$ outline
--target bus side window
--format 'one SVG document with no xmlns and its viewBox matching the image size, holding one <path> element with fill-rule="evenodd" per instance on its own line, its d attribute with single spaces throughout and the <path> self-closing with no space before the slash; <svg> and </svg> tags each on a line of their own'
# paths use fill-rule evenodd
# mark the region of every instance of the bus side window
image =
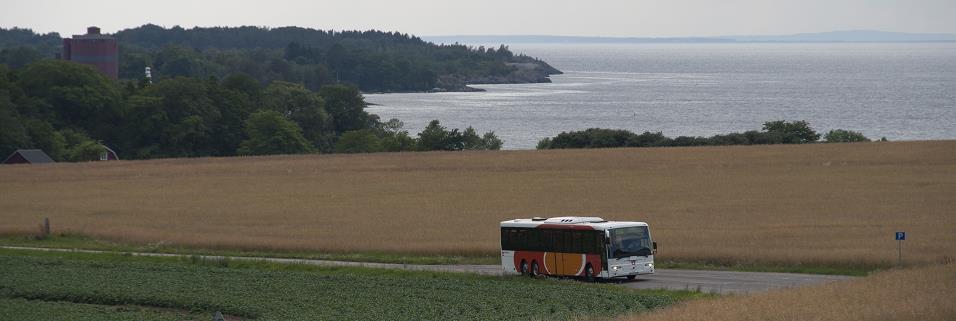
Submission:
<svg viewBox="0 0 956 321">
<path fill-rule="evenodd" d="M 594 235 L 593 234 L 595 245 L 593 249 L 593 253 L 597 254 L 602 253 L 604 252 L 606 235 L 604 231 L 596 231 Z"/>
<path fill-rule="evenodd" d="M 574 230 L 575 231 L 571 231 L 572 239 L 572 247 L 570 251 L 570 252 L 575 253 L 581 253 L 583 252 L 582 231 L 578 231 Z"/>
<path fill-rule="evenodd" d="M 555 230 L 553 231 L 554 235 L 554 252 L 565 252 L 566 250 L 565 245 L 567 242 L 565 238 L 565 230 Z"/>
<path fill-rule="evenodd" d="M 562 252 L 571 253 L 575 252 L 575 251 L 577 247 L 576 243 L 574 236 L 574 231 L 572 230 L 565 230 L 565 240 L 566 238 L 565 250 Z"/>
<path fill-rule="evenodd" d="M 527 229 L 528 235 L 527 250 L 534 251 L 540 251 L 541 249 L 540 238 L 541 240 L 541 230 L 539 229 L 533 228 L 528 230 Z"/>
<path fill-rule="evenodd" d="M 581 235 L 582 244 L 580 253 L 594 253 L 593 249 L 594 247 L 594 238 L 593 236 L 594 232 L 590 231 L 582 231 L 578 233 L 582 234 Z"/>
<path fill-rule="evenodd" d="M 515 250 L 516 242 L 516 232 L 517 232 L 515 228 L 505 228 L 502 233 L 503 235 L 502 247 L 506 250 Z"/>
<path fill-rule="evenodd" d="M 542 232 L 542 251 L 550 252 L 554 252 L 555 248 L 555 240 L 554 236 L 556 231 L 549 229 L 543 229 Z"/>
<path fill-rule="evenodd" d="M 524 229 L 517 228 L 514 232 L 513 236 L 512 241 L 515 246 L 514 247 L 515 250 L 522 250 L 524 249 L 525 239 Z"/>
<path fill-rule="evenodd" d="M 509 232 L 507 228 L 501 228 L 501 246 L 502 250 L 509 250 L 508 235 Z"/>
</svg>

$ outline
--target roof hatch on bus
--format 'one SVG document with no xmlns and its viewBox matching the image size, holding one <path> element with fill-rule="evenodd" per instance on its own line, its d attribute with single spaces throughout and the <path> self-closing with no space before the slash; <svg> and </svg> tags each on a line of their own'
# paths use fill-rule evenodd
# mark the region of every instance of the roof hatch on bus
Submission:
<svg viewBox="0 0 956 321">
<path fill-rule="evenodd" d="M 591 223 L 598 223 L 607 222 L 603 218 L 597 217 L 555 217 L 545 220 L 546 223 L 563 224 L 568 224 Z"/>
</svg>

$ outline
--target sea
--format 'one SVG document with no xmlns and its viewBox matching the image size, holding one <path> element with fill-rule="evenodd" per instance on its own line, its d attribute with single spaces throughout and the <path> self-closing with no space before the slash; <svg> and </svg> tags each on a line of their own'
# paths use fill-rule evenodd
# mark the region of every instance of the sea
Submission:
<svg viewBox="0 0 956 321">
<path fill-rule="evenodd" d="M 534 149 L 540 140 L 563 132 L 597 127 L 629 130 L 635 132 L 660 132 L 668 136 L 701 136 L 761 129 L 763 123 L 775 120 L 805 120 L 818 132 L 840 129 L 859 131 L 872 139 L 886 138 L 890 141 L 956 139 L 956 43 L 672 43 L 668 44 L 510 44 L 511 51 L 543 59 L 565 74 L 551 76 L 552 83 L 492 85 L 472 85 L 487 91 L 480 92 L 365 94 L 366 101 L 373 104 L 367 110 L 385 120 L 395 118 L 402 120 L 411 135 L 418 133 L 432 120 L 437 119 L 447 128 L 474 127 L 480 134 L 491 130 L 504 141 L 504 149 Z"/>
</svg>

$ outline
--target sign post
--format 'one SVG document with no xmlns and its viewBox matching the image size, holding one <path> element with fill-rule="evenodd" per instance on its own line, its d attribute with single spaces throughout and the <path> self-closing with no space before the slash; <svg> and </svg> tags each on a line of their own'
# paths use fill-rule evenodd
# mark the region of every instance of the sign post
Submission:
<svg viewBox="0 0 956 321">
<path fill-rule="evenodd" d="M 906 235 L 904 231 L 900 231 L 895 233 L 895 238 L 898 242 L 898 266 L 902 266 L 902 241 L 906 240 Z"/>
</svg>

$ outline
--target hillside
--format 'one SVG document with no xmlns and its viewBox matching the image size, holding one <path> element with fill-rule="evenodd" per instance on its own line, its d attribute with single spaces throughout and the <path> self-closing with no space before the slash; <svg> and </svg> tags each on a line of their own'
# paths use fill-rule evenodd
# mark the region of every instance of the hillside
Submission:
<svg viewBox="0 0 956 321">
<path fill-rule="evenodd" d="M 432 44 L 412 35 L 372 30 L 366 31 L 328 31 L 297 27 L 269 28 L 254 27 L 168 28 L 148 24 L 140 27 L 122 30 L 113 35 L 120 41 L 120 78 L 139 81 L 146 66 L 152 67 L 154 77 L 160 79 L 181 76 L 204 78 L 213 77 L 221 78 L 235 74 L 251 75 L 264 84 L 278 80 L 299 83 L 314 91 L 327 84 L 346 83 L 355 85 L 364 91 L 387 91 L 470 90 L 466 84 L 549 82 L 548 75 L 561 73 L 545 62 L 527 56 L 513 53 L 504 46 L 492 48 Z M 59 48 L 53 44 L 57 34 L 37 35 L 29 29 L 0 29 L 0 63 L 18 67 L 40 58 L 52 58 Z"/>
<path fill-rule="evenodd" d="M 0 233 L 32 233 L 45 216 L 51 219 L 54 232 L 70 232 L 123 241 L 240 249 L 305 250 L 340 252 L 383 251 L 397 253 L 493 255 L 498 250 L 498 222 L 506 219 L 537 216 L 593 215 L 615 220 L 637 220 L 649 222 L 661 251 L 660 260 L 725 264 L 767 264 L 883 267 L 896 263 L 894 231 L 906 231 L 911 237 L 906 241 L 904 259 L 911 264 L 951 260 L 956 247 L 956 219 L 951 210 L 956 204 L 956 141 L 709 147 L 437 153 L 402 153 L 181 159 L 0 167 Z"/>
</svg>

